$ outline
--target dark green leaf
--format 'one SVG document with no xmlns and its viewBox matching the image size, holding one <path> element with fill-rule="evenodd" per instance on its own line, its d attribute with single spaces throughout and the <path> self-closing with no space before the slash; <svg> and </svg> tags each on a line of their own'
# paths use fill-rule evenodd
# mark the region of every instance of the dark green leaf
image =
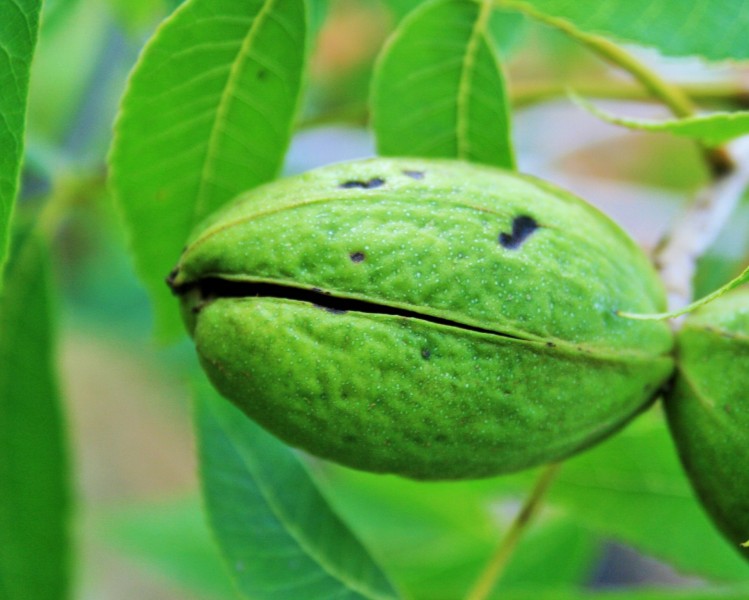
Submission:
<svg viewBox="0 0 749 600">
<path fill-rule="evenodd" d="M 578 0 L 499 0 L 499 5 L 517 8 L 531 15 L 564 20 L 581 31 L 615 37 L 622 40 L 652 46 L 669 55 L 698 55 L 711 60 L 736 59 L 749 59 L 749 46 L 746 42 L 746 32 L 749 27 L 749 6 L 742 0 L 631 0 L 582 1 Z"/>
<path fill-rule="evenodd" d="M 409 14 L 400 24 L 385 47 L 374 78 L 372 107 L 374 127 L 379 154 L 455 158 L 509 168 L 514 166 L 506 88 L 501 65 L 490 25 L 492 17 L 492 4 L 487 2 L 480 4 L 467 0 L 432 0 Z"/>
<path fill-rule="evenodd" d="M 178 331 L 178 313 L 164 283 L 194 225 L 240 192 L 274 178 L 280 169 L 297 109 L 307 42 L 306 1 L 246 0 L 188 0 L 162 25 L 143 53 L 133 73 L 121 107 L 111 157 L 113 188 L 127 227 L 138 271 L 146 284 L 155 303 L 159 333 L 169 335 Z"/>
<path fill-rule="evenodd" d="M 222 399 L 205 386 L 198 395 L 196 412 L 203 488 L 209 519 L 239 589 L 248 597 L 266 600 L 296 598 L 314 599 L 343 598 L 395 598 L 396 594 L 366 550 L 331 509 L 291 450 L 257 426 L 227 401 Z"/>
<path fill-rule="evenodd" d="M 18 245 L 8 265 L 6 284 L 0 298 L 0 597 L 4 600 L 60 600 L 69 597 L 69 541 L 67 520 L 69 511 L 68 463 L 58 389 L 54 371 L 54 333 L 52 325 L 46 248 L 29 233 Z"/>
<path fill-rule="evenodd" d="M 95 533 L 105 541 L 142 564 L 144 568 L 163 575 L 186 590 L 219 598 L 237 598 L 236 592 L 206 523 L 199 498 L 188 497 L 165 502 L 133 505 L 101 515 L 96 520 Z"/>
<path fill-rule="evenodd" d="M 25 119 L 30 70 L 34 49 L 36 43 L 41 0 L 0 0 L 0 274 L 4 265 L 8 244 L 8 236 L 11 212 L 17 192 L 24 142 Z"/>
</svg>

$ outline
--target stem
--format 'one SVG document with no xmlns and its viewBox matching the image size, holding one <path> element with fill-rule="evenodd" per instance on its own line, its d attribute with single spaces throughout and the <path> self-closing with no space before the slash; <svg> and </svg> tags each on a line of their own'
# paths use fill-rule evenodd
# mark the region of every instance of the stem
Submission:
<svg viewBox="0 0 749 600">
<path fill-rule="evenodd" d="M 539 510 L 545 495 L 561 467 L 561 463 L 555 463 L 549 465 L 542 471 L 529 495 L 497 548 L 466 598 L 466 600 L 484 600 L 488 597 L 504 570 L 517 544 Z"/>
<path fill-rule="evenodd" d="M 515 108 L 521 108 L 556 98 L 566 96 L 570 87 L 582 96 L 603 99 L 643 101 L 658 101 L 643 87 L 620 81 L 613 80 L 600 82 L 580 82 L 565 86 L 555 82 L 533 82 L 516 84 L 512 92 L 512 103 Z M 702 84 L 685 83 L 677 85 L 683 92 L 700 104 L 730 105 L 739 108 L 749 108 L 749 89 L 736 82 L 726 82 Z"/>
<path fill-rule="evenodd" d="M 670 233 L 662 240 L 656 253 L 656 263 L 669 296 L 669 308 L 674 311 L 688 305 L 692 297 L 692 282 L 698 258 L 703 255 L 716 239 L 738 204 L 749 183 L 749 139 L 743 138 L 732 145 L 737 167 L 732 171 L 715 179 L 703 188 L 674 225 Z"/>
</svg>

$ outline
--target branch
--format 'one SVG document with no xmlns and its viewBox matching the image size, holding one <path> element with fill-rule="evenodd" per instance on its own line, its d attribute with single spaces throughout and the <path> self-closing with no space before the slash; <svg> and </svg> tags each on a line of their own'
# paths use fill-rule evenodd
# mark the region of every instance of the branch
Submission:
<svg viewBox="0 0 749 600">
<path fill-rule="evenodd" d="M 662 240 L 656 252 L 655 260 L 668 294 L 669 309 L 674 310 L 684 307 L 691 301 L 693 293 L 692 283 L 696 267 L 696 262 L 714 242 L 741 199 L 744 192 L 749 185 L 749 138 L 741 138 L 730 146 L 736 168 L 726 174 L 717 177 L 700 191 L 694 201 L 686 210 L 674 225 L 669 235 Z"/>
</svg>

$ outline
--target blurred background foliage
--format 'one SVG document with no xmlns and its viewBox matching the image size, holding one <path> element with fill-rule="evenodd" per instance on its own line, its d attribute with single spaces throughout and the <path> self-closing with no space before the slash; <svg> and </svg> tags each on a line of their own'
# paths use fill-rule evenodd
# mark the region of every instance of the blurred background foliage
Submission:
<svg viewBox="0 0 749 600">
<path fill-rule="evenodd" d="M 70 430 L 77 502 L 75 532 L 80 559 L 76 577 L 77 599 L 219 599 L 235 597 L 202 516 L 197 484 L 188 381 L 197 364 L 188 341 L 162 348 L 153 342 L 151 307 L 135 275 L 106 185 L 106 157 L 113 121 L 126 78 L 147 38 L 178 0 L 46 0 L 30 88 L 27 153 L 17 217 L 36 214 L 53 197 L 68 209 L 54 240 L 54 274 L 60 310 L 59 368 Z M 552 598 L 581 598 L 576 589 L 617 590 L 625 598 L 678 597 L 656 591 L 666 585 L 692 597 L 749 597 L 749 569 L 712 528 L 691 495 L 656 407 L 612 440 L 568 462 L 551 492 L 549 503 L 514 555 L 495 597 Z M 503 49 L 514 111 L 514 138 L 520 170 L 536 174 L 577 192 L 616 219 L 649 251 L 708 174 L 692 142 L 661 135 L 633 133 L 599 122 L 565 98 L 568 85 L 590 96 L 638 97 L 637 88 L 564 35 L 518 17 L 516 26 L 504 34 Z M 534 472 L 475 482 L 427 484 L 359 473 L 319 462 L 310 463 L 325 495 L 409 596 L 435 600 L 460 597 L 475 579 L 532 482 Z M 332 162 L 374 154 L 366 105 L 374 59 L 386 36 L 417 0 L 331 0 L 315 53 L 299 127 L 287 160 L 287 174 Z M 665 58 L 636 46 L 630 50 L 664 75 L 703 93 L 705 105 L 738 109 L 749 104 L 749 73 L 732 65 L 709 66 L 698 60 Z M 749 205 L 745 203 L 709 254 L 700 261 L 697 296 L 716 287 L 745 265 L 748 252 Z M 603 103 L 621 113 L 642 117 L 665 117 L 666 109 L 653 104 L 614 99 Z M 732 584 L 720 593 L 713 584 Z"/>
</svg>

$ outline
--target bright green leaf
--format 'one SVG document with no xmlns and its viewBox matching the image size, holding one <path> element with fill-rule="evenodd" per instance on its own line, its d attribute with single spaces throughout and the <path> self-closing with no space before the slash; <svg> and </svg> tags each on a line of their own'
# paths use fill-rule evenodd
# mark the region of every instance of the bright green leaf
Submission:
<svg viewBox="0 0 749 600">
<path fill-rule="evenodd" d="M 219 598 L 237 598 L 236 592 L 206 523 L 199 497 L 187 497 L 164 502 L 154 502 L 133 505 L 110 511 L 96 517 L 94 532 L 98 537 L 141 564 L 146 569 L 164 576 L 186 590 Z"/>
<path fill-rule="evenodd" d="M 61 600 L 69 597 L 69 552 L 68 517 L 69 509 L 68 464 L 58 388 L 54 372 L 54 329 L 52 325 L 46 249 L 32 234 L 27 234 L 16 247 L 8 266 L 5 286 L 0 299 L 0 597 L 4 600 Z"/>
<path fill-rule="evenodd" d="M 379 154 L 394 156 L 398 155 L 455 158 L 509 168 L 515 166 L 510 138 L 510 123 L 504 79 L 495 41 L 491 33 L 492 8 L 489 2 L 478 3 L 468 0 L 431 0 L 409 14 L 400 24 L 384 48 L 374 78 L 372 107 L 374 128 Z"/>
<path fill-rule="evenodd" d="M 283 161 L 297 109 L 307 44 L 305 0 L 189 0 L 164 22 L 145 49 L 133 73 L 122 103 L 111 154 L 112 185 L 127 227 L 136 266 L 155 303 L 159 333 L 169 336 L 179 330 L 178 312 L 163 281 L 175 263 L 190 231 L 200 220 L 240 192 L 276 177 Z"/>
<path fill-rule="evenodd" d="M 526 29 L 526 21 L 520 13 L 495 9 L 492 13 L 488 26 L 488 33 L 490 41 L 498 48 L 501 57 L 506 58 L 512 55 L 521 41 Z"/>
<path fill-rule="evenodd" d="M 41 0 L 0 0 L 0 274 L 4 265 L 7 249 L 10 218 L 17 191 L 20 173 L 20 167 L 23 154 L 26 105 L 27 100 L 30 69 L 37 36 Z"/>
<path fill-rule="evenodd" d="M 625 430 L 593 449 L 566 462 L 549 495 L 551 502 L 568 508 L 571 515 L 603 535 L 618 539 L 646 553 L 665 560 L 683 572 L 691 572 L 729 581 L 749 581 L 749 569 L 736 550 L 727 543 L 713 526 L 694 496 L 679 462 L 659 410 L 640 417 Z"/>
<path fill-rule="evenodd" d="M 680 119 L 658 121 L 634 119 L 616 116 L 597 107 L 588 101 L 576 95 L 572 95 L 573 100 L 580 106 L 604 121 L 630 129 L 653 132 L 664 132 L 697 140 L 709 146 L 717 146 L 743 135 L 749 134 L 749 112 L 720 112 Z"/>
<path fill-rule="evenodd" d="M 566 0 L 495 0 L 499 6 L 516 8 L 532 16 L 540 16 L 545 22 L 549 18 L 562 20 L 585 32 L 610 36 L 626 41 L 655 47 L 666 55 L 698 55 L 711 60 L 732 59 L 736 60 L 749 59 L 749 46 L 746 42 L 746 32 L 749 28 L 749 5 L 743 0 L 619 0 L 593 1 Z"/>
<path fill-rule="evenodd" d="M 434 600 L 464 597 L 486 564 L 532 483 L 532 474 L 471 481 L 424 482 L 367 473 L 324 463 L 315 475 L 328 498 L 382 561 L 387 570 L 409 598 Z M 516 550 L 496 591 L 496 598 L 504 598 L 504 592 L 520 588 L 539 590 L 550 587 L 575 585 L 585 580 L 597 556 L 598 538 L 575 521 L 556 511 L 554 518 L 543 517 L 534 522 Z"/>
<path fill-rule="evenodd" d="M 266 600 L 296 598 L 314 599 L 396 598 L 395 592 L 366 550 L 331 509 L 291 450 L 252 422 L 237 409 L 204 386 L 198 395 L 196 412 L 203 491 L 209 519 L 238 588 L 248 597 Z"/>
</svg>

